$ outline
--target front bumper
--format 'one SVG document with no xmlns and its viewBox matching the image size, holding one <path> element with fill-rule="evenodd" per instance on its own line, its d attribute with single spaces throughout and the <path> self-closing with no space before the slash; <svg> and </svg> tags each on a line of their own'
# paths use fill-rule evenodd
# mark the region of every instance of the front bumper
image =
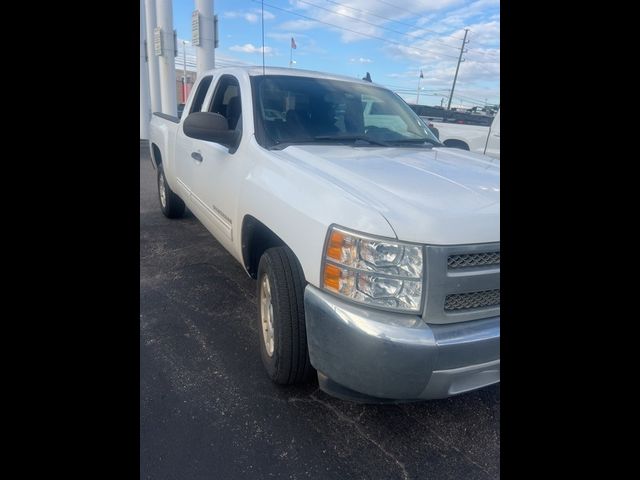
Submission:
<svg viewBox="0 0 640 480">
<path fill-rule="evenodd" d="M 305 290 L 306 330 L 311 363 L 317 369 L 321 388 L 331 394 L 360 401 L 389 400 L 413 400 L 443 398 L 500 382 L 500 317 L 451 324 L 429 325 L 419 316 L 388 312 L 356 305 L 308 285 Z"/>
</svg>

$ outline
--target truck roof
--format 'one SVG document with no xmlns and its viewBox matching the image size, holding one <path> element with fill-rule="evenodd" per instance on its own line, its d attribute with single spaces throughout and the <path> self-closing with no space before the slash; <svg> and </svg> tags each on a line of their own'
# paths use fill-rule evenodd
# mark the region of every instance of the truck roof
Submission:
<svg viewBox="0 0 640 480">
<path fill-rule="evenodd" d="M 346 81 L 370 85 L 375 85 L 384 88 L 382 85 L 377 85 L 374 83 L 355 78 L 342 75 L 328 73 L 309 70 L 278 67 L 264 67 L 264 75 L 287 75 L 292 76 L 317 78 Z M 232 73 L 246 72 L 250 76 L 259 76 L 263 75 L 263 66 L 241 66 L 239 67 L 226 67 L 218 68 L 205 72 L 205 74 L 213 74 L 222 71 Z"/>
</svg>

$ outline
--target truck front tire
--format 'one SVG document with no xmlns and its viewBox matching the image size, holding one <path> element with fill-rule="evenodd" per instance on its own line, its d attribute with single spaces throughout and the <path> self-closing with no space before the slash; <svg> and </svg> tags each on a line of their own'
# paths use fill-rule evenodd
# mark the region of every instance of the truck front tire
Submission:
<svg viewBox="0 0 640 480">
<path fill-rule="evenodd" d="M 162 212 L 167 218 L 174 219 L 183 217 L 185 210 L 185 204 L 170 188 L 166 180 L 163 169 L 162 164 L 159 164 L 157 168 L 157 177 L 159 200 Z"/>
<path fill-rule="evenodd" d="M 304 307 L 304 290 L 306 284 L 301 266 L 292 251 L 287 247 L 274 247 L 265 251 L 259 261 L 257 290 L 258 302 L 258 326 L 259 330 L 261 358 L 269 376 L 275 383 L 286 385 L 306 382 L 313 372 L 308 353 Z"/>
</svg>

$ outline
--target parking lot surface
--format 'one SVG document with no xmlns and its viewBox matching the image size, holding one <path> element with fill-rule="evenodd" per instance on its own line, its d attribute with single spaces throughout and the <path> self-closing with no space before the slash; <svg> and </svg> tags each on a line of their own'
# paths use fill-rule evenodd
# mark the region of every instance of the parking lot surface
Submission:
<svg viewBox="0 0 640 480">
<path fill-rule="evenodd" d="M 140 159 L 140 477 L 144 479 L 456 479 L 499 479 L 500 421 L 500 385 L 442 400 L 398 405 L 360 405 L 336 399 L 319 390 L 316 382 L 300 387 L 278 387 L 268 379 L 261 364 L 256 323 L 256 283 L 189 212 L 180 220 L 167 220 L 159 209 L 155 175 L 146 149 L 141 146 Z"/>
</svg>

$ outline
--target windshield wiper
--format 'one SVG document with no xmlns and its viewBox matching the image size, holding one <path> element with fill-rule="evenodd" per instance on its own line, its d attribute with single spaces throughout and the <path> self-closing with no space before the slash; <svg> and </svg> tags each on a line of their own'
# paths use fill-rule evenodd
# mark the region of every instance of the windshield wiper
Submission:
<svg viewBox="0 0 640 480">
<path fill-rule="evenodd" d="M 435 146 L 444 146 L 441 142 L 429 139 L 406 139 L 402 140 L 397 140 L 392 143 L 397 143 L 414 144 L 417 146 L 421 146 L 426 144 L 430 144 L 432 148 Z"/>
<path fill-rule="evenodd" d="M 381 146 L 388 147 L 392 147 L 389 143 L 379 140 L 373 139 L 364 135 L 324 135 L 313 137 L 313 140 L 323 140 L 350 141 L 360 141 L 367 142 L 368 144 Z"/>
<path fill-rule="evenodd" d="M 310 144 L 315 142 L 328 141 L 353 141 L 355 146 L 374 145 L 389 147 L 394 146 L 389 143 L 379 140 L 372 139 L 364 135 L 320 135 L 322 136 L 317 136 L 305 138 L 277 141 L 269 148 L 273 150 L 281 150 L 291 145 Z M 354 142 L 366 142 L 358 145 Z"/>
</svg>

